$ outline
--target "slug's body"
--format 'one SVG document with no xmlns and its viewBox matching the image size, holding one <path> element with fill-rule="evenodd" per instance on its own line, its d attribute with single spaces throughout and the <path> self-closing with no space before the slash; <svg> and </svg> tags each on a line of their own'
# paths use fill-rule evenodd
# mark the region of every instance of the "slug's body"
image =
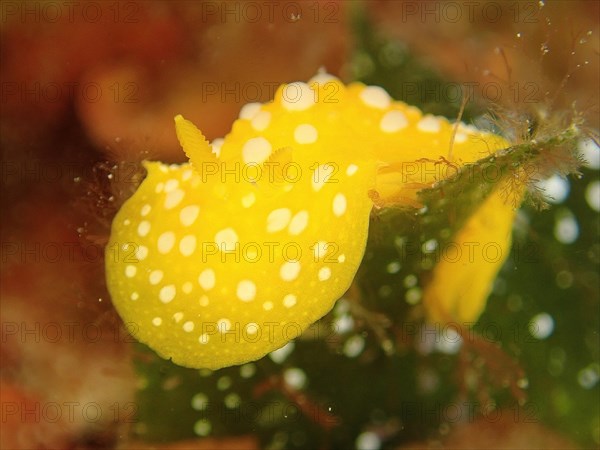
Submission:
<svg viewBox="0 0 600 450">
<path fill-rule="evenodd" d="M 284 345 L 329 311 L 350 284 L 363 257 L 374 195 L 380 204 L 392 203 L 415 206 L 417 191 L 443 177 L 433 164 L 426 170 L 416 162 L 448 155 L 453 128 L 445 119 L 422 115 L 418 109 L 391 100 L 384 90 L 356 83 L 348 86 L 323 73 L 308 82 L 280 86 L 272 103 L 246 105 L 224 141 L 210 146 L 195 127 L 179 115 L 176 119 L 177 135 L 191 163 L 171 166 L 156 162 L 144 163 L 149 173 L 136 192 L 123 206 L 114 220 L 109 247 L 118 246 L 130 259 L 107 253 L 107 282 L 114 304 L 126 323 L 130 322 L 136 337 L 162 355 L 183 366 L 217 368 L 254 360 Z M 482 158 L 507 144 L 501 139 L 461 125 L 454 139 L 453 162 L 459 165 Z"/>
</svg>

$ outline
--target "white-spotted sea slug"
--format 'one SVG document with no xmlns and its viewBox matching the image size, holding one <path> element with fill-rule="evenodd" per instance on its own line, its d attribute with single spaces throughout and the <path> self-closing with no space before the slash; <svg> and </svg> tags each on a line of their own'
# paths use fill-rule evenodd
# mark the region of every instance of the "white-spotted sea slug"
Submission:
<svg viewBox="0 0 600 450">
<path fill-rule="evenodd" d="M 389 203 L 416 206 L 418 190 L 431 185 L 440 178 L 432 171 L 388 171 L 378 174 L 378 168 L 447 156 L 454 129 L 446 119 L 423 114 L 416 108 L 391 99 L 382 88 L 355 83 L 346 86 L 335 78 L 322 72 L 306 83 L 281 85 L 271 103 L 245 105 L 227 137 L 209 144 L 198 129 L 179 115 L 175 119 L 177 136 L 190 162 L 179 166 L 146 161 L 147 176 L 132 197 L 126 201 L 114 219 L 108 247 L 123 249 L 119 255 L 131 254 L 131 258 L 117 257 L 113 251 L 106 253 L 107 283 L 114 305 L 125 322 L 133 323 L 134 336 L 163 356 L 182 366 L 214 369 L 255 360 L 279 348 L 327 313 L 349 287 L 363 257 L 374 195 L 381 206 Z M 458 165 L 475 161 L 507 145 L 503 139 L 461 124 L 456 132 L 451 160 Z M 509 235 L 510 227 L 495 232 Z M 495 276 L 498 263 L 490 270 Z"/>
</svg>

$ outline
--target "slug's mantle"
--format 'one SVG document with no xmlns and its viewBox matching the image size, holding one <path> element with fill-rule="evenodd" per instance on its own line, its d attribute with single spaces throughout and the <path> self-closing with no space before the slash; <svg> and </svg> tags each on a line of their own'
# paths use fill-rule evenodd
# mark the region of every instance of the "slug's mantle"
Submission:
<svg viewBox="0 0 600 450">
<path fill-rule="evenodd" d="M 209 144 L 197 128 L 180 116 L 175 117 L 177 136 L 191 162 L 178 166 L 146 161 L 147 177 L 115 216 L 108 248 L 120 248 L 119 252 L 106 251 L 107 284 L 115 307 L 136 338 L 181 366 L 216 369 L 257 359 L 282 346 L 328 312 L 351 283 L 361 261 L 366 244 L 370 212 L 375 198 L 377 206 L 395 205 L 418 206 L 417 192 L 444 177 L 440 170 L 415 170 L 417 161 L 437 161 L 442 155 L 458 166 L 477 160 L 507 146 L 504 140 L 460 123 L 456 131 L 446 119 L 422 114 L 417 108 L 392 100 L 382 88 L 355 83 L 346 86 L 330 75 L 319 74 L 307 83 L 294 83 L 280 86 L 272 103 L 245 105 L 227 137 Z M 455 131 L 453 148 L 449 155 L 450 142 Z M 498 231 L 504 236 L 511 228 Z"/>
</svg>

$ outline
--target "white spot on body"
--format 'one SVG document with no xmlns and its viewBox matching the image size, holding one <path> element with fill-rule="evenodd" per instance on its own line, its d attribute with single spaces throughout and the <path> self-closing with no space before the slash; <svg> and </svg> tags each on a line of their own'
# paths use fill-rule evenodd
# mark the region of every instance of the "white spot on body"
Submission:
<svg viewBox="0 0 600 450">
<path fill-rule="evenodd" d="M 227 333 L 231 328 L 231 321 L 226 318 L 222 318 L 217 321 L 217 328 L 220 333 Z"/>
<path fill-rule="evenodd" d="M 151 209 L 151 207 L 148 203 L 141 208 L 140 214 L 143 216 L 147 216 L 150 213 Z"/>
<path fill-rule="evenodd" d="M 255 202 L 256 198 L 255 193 L 251 192 L 242 197 L 241 201 L 242 205 L 244 208 L 248 208 L 252 206 Z"/>
<path fill-rule="evenodd" d="M 318 132 L 316 128 L 312 125 L 308 124 L 302 124 L 297 126 L 294 132 L 294 138 L 298 144 L 311 144 L 317 141 L 318 137 Z"/>
<path fill-rule="evenodd" d="M 402 130 L 408 126 L 408 121 L 405 115 L 400 111 L 394 110 L 386 113 L 382 118 L 380 122 L 379 126 L 382 131 L 386 133 L 393 133 Z"/>
<path fill-rule="evenodd" d="M 254 300 L 256 293 L 256 286 L 253 281 L 247 280 L 243 280 L 238 283 L 236 294 L 238 298 L 244 302 L 248 302 Z"/>
<path fill-rule="evenodd" d="M 345 213 L 347 205 L 346 197 L 341 193 L 339 193 L 334 197 L 333 204 L 333 212 L 335 216 L 339 217 L 343 215 Z"/>
<path fill-rule="evenodd" d="M 211 269 L 205 269 L 199 274 L 198 282 L 202 288 L 206 291 L 212 289 L 215 285 L 215 272 Z"/>
<path fill-rule="evenodd" d="M 191 226 L 195 222 L 198 217 L 200 209 L 197 205 L 190 205 L 181 209 L 179 216 L 181 224 L 184 226 Z"/>
<path fill-rule="evenodd" d="M 196 248 L 196 237 L 193 235 L 187 235 L 180 240 L 179 247 L 180 252 L 184 256 L 190 256 L 195 252 Z"/>
<path fill-rule="evenodd" d="M 155 326 L 160 326 L 162 323 L 162 318 L 158 317 L 154 317 L 152 320 L 152 324 Z"/>
<path fill-rule="evenodd" d="M 171 209 L 177 206 L 183 199 L 185 195 L 184 191 L 180 189 L 176 189 L 166 194 L 164 205 L 165 209 Z"/>
<path fill-rule="evenodd" d="M 151 285 L 155 285 L 159 283 L 162 279 L 164 274 L 161 270 L 155 270 L 150 273 L 149 277 L 149 281 Z"/>
<path fill-rule="evenodd" d="M 178 188 L 179 184 L 179 181 L 176 179 L 169 179 L 165 184 L 164 188 L 164 192 L 167 193 L 171 192 Z"/>
<path fill-rule="evenodd" d="M 287 294 L 283 299 L 283 304 L 286 308 L 290 308 L 296 305 L 297 301 L 297 297 L 295 295 L 291 294 Z"/>
<path fill-rule="evenodd" d="M 236 232 L 230 227 L 222 230 L 216 233 L 215 237 L 215 241 L 218 246 L 220 250 L 230 251 L 234 251 L 238 242 L 238 236 Z"/>
<path fill-rule="evenodd" d="M 253 163 L 257 163 L 259 164 L 263 162 L 270 156 L 272 149 L 270 142 L 264 137 L 257 137 L 249 139 L 242 148 L 242 156 L 243 160 L 246 164 Z"/>
<path fill-rule="evenodd" d="M 193 331 L 195 326 L 193 322 L 191 321 L 186 321 L 183 325 L 183 330 L 188 333 Z"/>
<path fill-rule="evenodd" d="M 262 306 L 265 311 L 269 311 L 273 309 L 273 303 L 269 301 L 265 302 L 264 302 Z"/>
<path fill-rule="evenodd" d="M 272 233 L 277 232 L 284 229 L 289 223 L 291 219 L 292 214 L 289 208 L 280 208 L 272 211 L 267 217 L 267 227 L 266 225 L 267 232 Z"/>
<path fill-rule="evenodd" d="M 126 277 L 131 278 L 132 278 L 136 275 L 137 271 L 137 269 L 135 266 L 129 265 L 127 267 L 126 265 L 125 273 Z"/>
<path fill-rule="evenodd" d="M 159 298 L 161 302 L 166 304 L 167 303 L 171 302 L 175 297 L 176 293 L 176 289 L 174 285 L 167 285 L 160 290 L 159 294 Z"/>
<path fill-rule="evenodd" d="M 464 132 L 457 132 L 455 135 L 454 142 L 459 144 L 462 143 L 466 142 L 468 138 L 467 134 L 463 133 Z"/>
<path fill-rule="evenodd" d="M 172 316 L 176 323 L 178 323 L 182 320 L 184 315 L 183 312 L 177 312 Z"/>
<path fill-rule="evenodd" d="M 144 237 L 149 233 L 151 226 L 150 227 L 150 222 L 146 221 L 143 221 L 139 223 L 137 230 L 137 232 L 140 237 Z"/>
<path fill-rule="evenodd" d="M 244 105 L 241 109 L 239 114 L 239 118 L 242 119 L 251 120 L 260 110 L 262 105 L 259 103 L 254 102 L 252 103 L 248 103 Z"/>
<path fill-rule="evenodd" d="M 282 280 L 287 281 L 292 281 L 298 277 L 300 270 L 300 263 L 297 261 L 287 261 L 281 266 L 280 271 L 280 276 Z"/>
<path fill-rule="evenodd" d="M 324 164 L 317 167 L 313 173 L 311 182 L 313 190 L 316 192 L 320 191 L 323 187 L 325 183 L 327 183 L 336 170 L 335 164 Z M 331 181 L 334 182 L 334 180 Z"/>
<path fill-rule="evenodd" d="M 439 119 L 432 115 L 426 115 L 417 123 L 417 127 L 420 131 L 428 133 L 436 133 L 440 132 L 441 128 L 441 123 Z"/>
<path fill-rule="evenodd" d="M 291 111 L 302 111 L 312 107 L 315 103 L 315 93 L 306 83 L 300 82 L 295 82 L 284 86 L 282 89 L 282 94 L 281 103 L 284 109 Z"/>
<path fill-rule="evenodd" d="M 136 258 L 140 261 L 144 260 L 148 255 L 148 249 L 146 246 L 140 245 L 139 245 L 136 251 Z"/>
<path fill-rule="evenodd" d="M 391 99 L 388 93 L 382 88 L 378 86 L 366 86 L 360 94 L 360 98 L 365 105 L 375 108 L 380 109 L 385 109 L 389 107 L 391 102 Z"/>
<path fill-rule="evenodd" d="M 257 131 L 264 131 L 269 125 L 271 121 L 271 113 L 267 111 L 260 111 L 252 118 L 251 123 L 252 128 Z"/>
<path fill-rule="evenodd" d="M 324 267 L 320 269 L 318 273 L 318 278 L 320 281 L 324 281 L 328 280 L 331 276 L 331 269 L 328 267 Z"/>
<path fill-rule="evenodd" d="M 160 254 L 166 254 L 171 251 L 175 243 L 175 233 L 168 231 L 170 232 L 165 232 L 160 235 L 157 242 L 157 247 Z"/>
<path fill-rule="evenodd" d="M 326 252 L 329 245 L 327 242 L 323 241 L 319 241 L 314 244 L 313 249 L 313 253 L 315 260 L 319 260 L 324 257 L 326 256 Z"/>
<path fill-rule="evenodd" d="M 358 170 L 358 166 L 354 164 L 351 164 L 347 167 L 346 172 L 347 176 L 353 176 Z"/>
<path fill-rule="evenodd" d="M 314 76 L 309 80 L 309 85 L 312 85 L 311 86 L 315 83 L 319 85 L 319 86 L 323 86 L 328 83 L 331 83 L 337 81 L 339 82 L 339 79 L 334 76 L 329 74 L 323 70 L 321 68 L 320 71 Z"/>
<path fill-rule="evenodd" d="M 309 218 L 309 214 L 307 211 L 303 210 L 294 215 L 289 225 L 289 229 L 288 230 L 291 235 L 298 235 L 304 231 L 308 223 Z"/>
</svg>

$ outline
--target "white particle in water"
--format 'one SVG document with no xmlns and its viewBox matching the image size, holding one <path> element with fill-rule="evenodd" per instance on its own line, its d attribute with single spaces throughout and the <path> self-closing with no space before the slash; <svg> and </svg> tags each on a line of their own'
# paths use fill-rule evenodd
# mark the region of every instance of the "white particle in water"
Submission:
<svg viewBox="0 0 600 450">
<path fill-rule="evenodd" d="M 599 146 L 595 143 L 593 139 L 584 139 L 579 142 L 578 147 L 578 151 L 581 156 L 585 162 L 585 166 L 591 169 L 600 169 L 600 150 Z"/>
<path fill-rule="evenodd" d="M 596 180 L 590 183 L 589 183 L 586 189 L 585 194 L 586 201 L 592 210 L 600 212 L 600 181 Z"/>
<path fill-rule="evenodd" d="M 345 314 L 333 321 L 332 324 L 332 330 L 338 334 L 343 334 L 348 332 L 352 330 L 354 326 L 354 321 L 351 315 Z"/>
<path fill-rule="evenodd" d="M 597 363 L 593 363 L 585 368 L 580 370 L 577 377 L 579 385 L 585 389 L 591 389 L 597 384 L 600 379 L 600 367 Z"/>
<path fill-rule="evenodd" d="M 205 394 L 201 393 L 197 393 L 192 397 L 191 401 L 191 405 L 194 410 L 200 411 L 205 409 L 208 405 L 208 398 Z"/>
<path fill-rule="evenodd" d="M 530 320 L 529 325 L 529 331 L 531 335 L 537 339 L 542 340 L 548 338 L 552 333 L 554 329 L 555 324 L 553 318 L 547 313 L 539 313 Z"/>
<path fill-rule="evenodd" d="M 210 422 L 206 419 L 199 419 L 194 425 L 194 431 L 196 435 L 201 436 L 206 436 L 210 434 L 212 427 Z"/>
<path fill-rule="evenodd" d="M 542 194 L 547 202 L 555 204 L 560 204 L 568 197 L 570 189 L 569 181 L 557 174 L 555 174 L 548 178 L 537 182 L 536 186 L 542 190 Z"/>
<path fill-rule="evenodd" d="M 435 349 L 441 353 L 448 354 L 456 354 L 459 350 L 462 344 L 462 339 L 458 332 L 454 328 L 448 327 L 444 327 L 438 335 L 435 345 Z"/>
<path fill-rule="evenodd" d="M 365 346 L 365 342 L 364 338 L 360 335 L 354 335 L 349 338 L 345 343 L 343 348 L 343 352 L 346 356 L 350 358 L 354 358 L 358 356 L 363 351 Z"/>
<path fill-rule="evenodd" d="M 380 438 L 377 434 L 373 432 L 368 431 L 362 433 L 357 437 L 355 442 L 357 450 L 377 450 L 381 448 L 382 443 Z"/>
<path fill-rule="evenodd" d="M 285 370 L 284 375 L 284 380 L 287 385 L 296 390 L 302 389 L 306 384 L 307 378 L 306 374 L 302 369 L 296 368 L 290 368 Z"/>
<path fill-rule="evenodd" d="M 561 217 L 557 217 L 554 229 L 554 235 L 556 239 L 560 242 L 564 244 L 570 244 L 576 241 L 579 235 L 579 227 L 577 221 L 574 216 L 569 214 L 567 215 L 563 214 Z"/>
</svg>

